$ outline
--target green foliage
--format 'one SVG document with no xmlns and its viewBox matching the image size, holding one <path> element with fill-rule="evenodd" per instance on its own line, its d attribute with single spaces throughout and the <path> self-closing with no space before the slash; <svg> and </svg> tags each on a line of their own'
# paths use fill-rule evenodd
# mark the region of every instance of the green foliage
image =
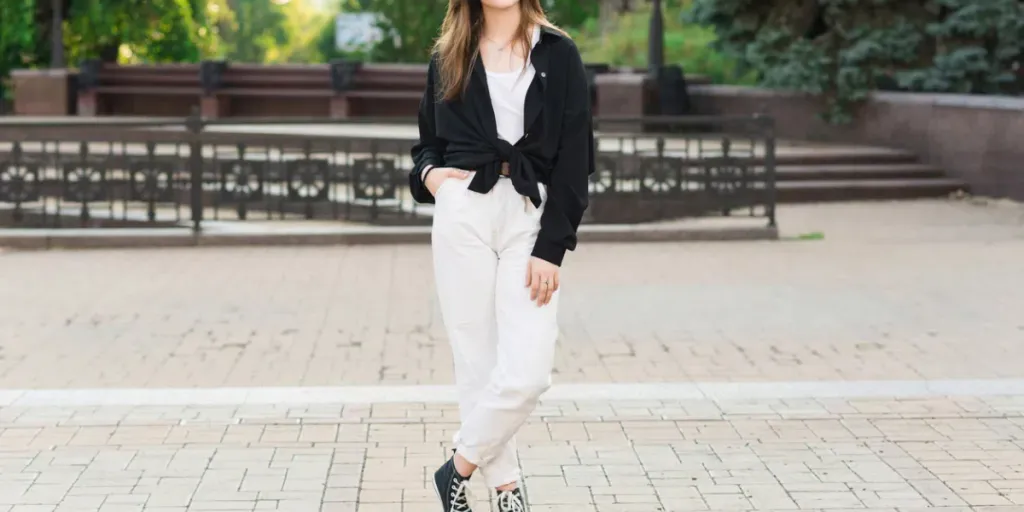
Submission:
<svg viewBox="0 0 1024 512">
<path fill-rule="evenodd" d="M 217 58 L 235 62 L 263 63 L 292 62 L 311 62 L 319 60 L 314 41 L 318 32 L 309 28 L 320 26 L 323 15 L 311 5 L 310 0 L 289 0 L 285 2 L 270 0 L 188 0 L 204 6 L 204 16 L 196 22 L 203 25 L 200 29 L 201 33 L 209 34 L 208 43 L 202 50 L 203 58 Z"/>
<path fill-rule="evenodd" d="M 848 121 L 853 107 L 874 89 L 881 87 L 934 92 L 995 93 L 1008 91 L 1015 78 L 1011 70 L 1024 59 L 1024 2 L 1017 0 L 923 0 L 917 3 L 893 0 L 695 0 L 686 19 L 714 28 L 718 37 L 716 46 L 755 69 L 763 85 L 823 95 L 829 107 L 824 116 L 833 121 Z"/>
<path fill-rule="evenodd" d="M 205 40 L 193 15 L 192 6 L 188 0 L 71 0 L 65 24 L 65 42 L 69 63 L 76 63 L 89 58 L 100 58 L 106 60 L 124 59 L 151 62 L 193 62 L 199 60 Z"/>
<path fill-rule="evenodd" d="M 29 65 L 34 59 L 33 46 L 36 36 L 34 21 L 34 0 L 4 0 L 0 5 L 0 89 L 5 97 L 8 94 L 3 82 L 12 70 Z"/>
<path fill-rule="evenodd" d="M 543 0 L 542 4 L 550 20 L 557 25 L 565 29 L 576 28 L 585 24 L 589 20 L 599 17 L 600 5 L 596 0 L 589 1 L 569 0 Z"/>
<path fill-rule="evenodd" d="M 1024 64 L 1024 3 L 1011 0 L 993 0 L 982 2 L 967 0 L 935 0 L 940 12 L 947 14 L 926 26 L 927 33 L 937 46 L 932 65 L 904 71 L 898 78 L 902 86 L 918 90 L 944 92 L 981 93 L 1000 93 L 1017 79 L 1010 67 L 1010 63 Z"/>
<path fill-rule="evenodd" d="M 228 49 L 224 42 L 221 32 L 221 28 L 235 21 L 235 15 L 227 0 L 189 0 L 201 44 L 201 54 L 203 58 L 223 58 Z"/>
<path fill-rule="evenodd" d="M 335 44 L 335 27 L 333 19 L 325 21 L 313 43 L 324 60 L 340 58 L 386 62 L 425 62 L 429 60 L 430 53 L 447 9 L 448 0 L 417 0 L 413 2 L 406 0 L 347 0 L 342 2 L 342 9 L 351 12 L 370 12 L 379 14 L 381 18 L 378 27 L 385 36 L 382 41 L 371 48 L 365 48 L 352 52 L 337 51 Z"/>
<path fill-rule="evenodd" d="M 749 84 L 754 82 L 754 75 L 742 72 L 738 59 L 728 56 L 713 48 L 715 37 L 714 31 L 683 21 L 683 7 L 677 4 L 665 9 L 664 17 L 665 37 L 665 62 L 682 66 L 685 73 L 708 76 L 714 83 L 735 84 Z M 577 30 L 571 30 L 573 37 L 580 49 L 586 62 L 610 64 L 616 66 L 647 67 L 650 10 L 648 6 L 620 16 L 615 20 L 607 33 L 603 33 L 599 22 L 594 17 Z"/>
<path fill-rule="evenodd" d="M 267 61 L 275 48 L 287 43 L 290 35 L 286 29 L 287 16 L 283 6 L 269 0 L 227 0 L 232 14 L 219 24 L 219 32 L 225 46 L 223 57 L 232 62 L 261 63 Z"/>
<path fill-rule="evenodd" d="M 428 62 L 432 47 L 447 10 L 448 0 L 418 0 L 411 2 L 404 0 L 370 0 L 367 11 L 379 13 L 382 17 L 380 27 L 384 34 L 396 37 L 383 37 L 381 42 L 373 49 L 373 57 L 377 60 L 389 62 Z"/>
<path fill-rule="evenodd" d="M 268 54 L 268 61 L 273 62 L 281 62 L 302 63 L 317 62 L 322 60 L 317 44 L 319 33 L 315 28 L 321 26 L 327 18 L 333 23 L 333 18 L 315 8 L 309 0 L 292 0 L 284 6 L 285 20 L 285 30 L 288 36 L 286 42 L 275 47 Z"/>
<path fill-rule="evenodd" d="M 379 27 L 386 36 L 380 43 L 371 48 L 365 48 L 350 52 L 338 51 L 335 45 L 335 28 L 333 20 L 324 20 L 313 44 L 321 57 L 326 60 L 339 58 L 388 62 L 427 62 L 447 8 L 448 0 L 342 0 L 340 9 L 355 12 L 372 12 L 380 14 L 382 18 Z M 553 22 L 567 28 L 579 26 L 598 15 L 598 4 L 594 2 L 583 2 L 576 0 L 541 0 Z"/>
<path fill-rule="evenodd" d="M 291 0 L 285 3 L 272 0 L 62 0 L 64 4 L 64 43 L 67 62 L 72 66 L 91 58 L 127 63 L 148 62 L 196 62 L 205 58 L 223 58 L 236 61 L 263 62 L 318 61 L 315 43 L 316 31 L 309 28 L 320 25 L 321 14 L 306 0 Z M 0 86 L 12 69 L 45 65 L 49 58 L 52 15 L 50 0 L 0 0 Z"/>
</svg>

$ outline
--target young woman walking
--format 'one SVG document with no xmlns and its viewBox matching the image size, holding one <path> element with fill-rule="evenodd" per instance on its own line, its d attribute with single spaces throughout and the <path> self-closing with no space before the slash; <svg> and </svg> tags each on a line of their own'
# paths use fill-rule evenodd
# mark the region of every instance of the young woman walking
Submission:
<svg viewBox="0 0 1024 512">
<path fill-rule="evenodd" d="M 499 511 L 521 512 L 524 508 L 518 484 L 520 474 L 514 437 L 550 384 L 558 328 L 556 320 L 560 268 L 566 251 L 576 248 L 576 231 L 588 202 L 588 175 L 592 172 L 594 143 L 587 75 L 578 50 L 566 34 L 548 21 L 538 0 L 451 0 L 429 67 L 428 84 L 419 111 L 420 142 L 411 150 L 415 164 L 409 180 L 416 201 L 435 204 L 432 243 L 436 283 L 442 315 L 453 352 L 461 418 L 453 457 L 433 475 L 444 512 L 469 512 L 467 482 L 479 468 L 488 485 L 498 490 Z"/>
</svg>

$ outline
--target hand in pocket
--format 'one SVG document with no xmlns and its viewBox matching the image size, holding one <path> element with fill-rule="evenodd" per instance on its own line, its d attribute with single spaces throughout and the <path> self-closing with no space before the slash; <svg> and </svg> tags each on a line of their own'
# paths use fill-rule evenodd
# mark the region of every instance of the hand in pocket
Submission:
<svg viewBox="0 0 1024 512">
<path fill-rule="evenodd" d="M 436 197 L 437 192 L 444 181 L 450 178 L 459 179 L 465 179 L 469 177 L 470 173 L 464 170 L 448 167 L 432 169 L 427 175 L 424 184 L 430 193 Z"/>
</svg>

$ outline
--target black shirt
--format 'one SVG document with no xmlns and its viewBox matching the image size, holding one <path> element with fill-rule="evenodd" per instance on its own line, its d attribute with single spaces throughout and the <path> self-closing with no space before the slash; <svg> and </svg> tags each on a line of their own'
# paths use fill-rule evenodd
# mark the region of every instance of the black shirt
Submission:
<svg viewBox="0 0 1024 512">
<path fill-rule="evenodd" d="M 529 56 L 537 74 L 527 90 L 524 111 L 524 136 L 514 144 L 499 139 L 482 59 L 476 58 L 465 94 L 455 101 L 438 100 L 436 56 L 430 61 L 427 86 L 418 114 L 420 141 L 412 149 L 414 165 L 409 177 L 413 198 L 420 203 L 433 203 L 434 199 L 422 182 L 421 171 L 428 165 L 476 171 L 468 190 L 486 194 L 500 178 L 500 171 L 503 161 L 509 164 L 510 177 L 516 190 L 539 208 L 541 201 L 538 183 L 546 184 L 549 195 L 540 222 L 540 230 L 532 255 L 560 266 L 566 250 L 573 250 L 577 242 L 576 232 L 588 203 L 588 177 L 594 170 L 594 141 L 587 74 L 577 48 L 570 39 L 548 27 L 541 27 L 541 37 Z"/>
</svg>

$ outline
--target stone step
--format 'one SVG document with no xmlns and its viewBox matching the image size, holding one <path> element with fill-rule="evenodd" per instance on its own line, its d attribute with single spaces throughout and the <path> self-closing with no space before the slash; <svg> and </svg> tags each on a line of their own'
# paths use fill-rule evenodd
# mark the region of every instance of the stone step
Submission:
<svg viewBox="0 0 1024 512">
<path fill-rule="evenodd" d="M 945 175 L 940 169 L 926 164 L 916 163 L 888 163 L 876 164 L 862 163 L 864 164 L 812 165 L 782 165 L 777 168 L 778 181 L 860 180 L 941 178 Z"/>
<path fill-rule="evenodd" d="M 787 203 L 862 200 L 879 200 L 939 197 L 961 190 L 966 190 L 967 186 L 960 180 L 945 178 L 926 178 L 920 179 L 856 180 L 825 180 L 787 181 L 778 183 L 778 201 Z"/>
<path fill-rule="evenodd" d="M 780 166 L 844 165 L 883 164 L 904 164 L 917 163 L 918 159 L 914 153 L 900 150 L 886 148 L 832 147 L 825 147 L 821 148 L 790 148 L 777 150 L 776 163 Z"/>
</svg>

